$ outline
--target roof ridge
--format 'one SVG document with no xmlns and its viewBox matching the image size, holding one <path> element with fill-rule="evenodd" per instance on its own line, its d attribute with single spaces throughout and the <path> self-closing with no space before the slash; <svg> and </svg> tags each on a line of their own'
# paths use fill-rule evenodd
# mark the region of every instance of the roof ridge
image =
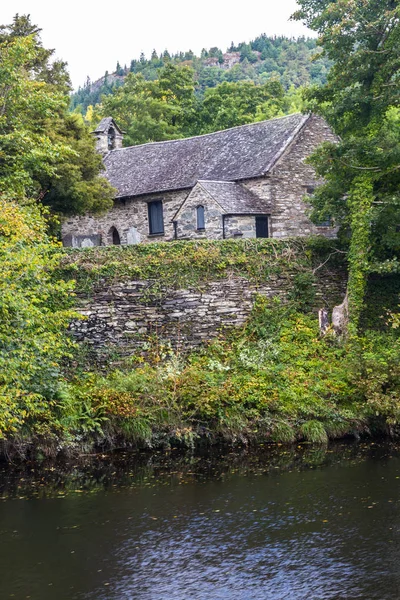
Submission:
<svg viewBox="0 0 400 600">
<path fill-rule="evenodd" d="M 184 138 L 178 138 L 169 140 L 165 140 L 149 142 L 111 150 L 109 154 L 113 154 L 119 152 L 133 149 L 134 148 L 141 148 L 145 146 L 150 146 L 172 144 L 178 142 L 184 142 L 184 141 L 214 136 L 218 134 L 239 129 L 250 128 L 264 123 L 268 123 L 275 121 L 291 118 L 302 114 L 300 112 L 296 112 L 288 115 L 283 115 L 281 116 L 245 124 L 239 125 L 225 129 L 219 130 L 217 131 Z"/>
</svg>

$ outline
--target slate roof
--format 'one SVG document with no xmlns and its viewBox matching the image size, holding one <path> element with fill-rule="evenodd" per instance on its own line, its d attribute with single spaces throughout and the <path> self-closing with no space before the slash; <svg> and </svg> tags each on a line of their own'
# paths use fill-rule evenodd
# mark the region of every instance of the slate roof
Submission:
<svg viewBox="0 0 400 600">
<path fill-rule="evenodd" d="M 199 181 L 198 183 L 204 188 L 221 207 L 226 214 L 248 214 L 259 213 L 264 214 L 270 211 L 271 207 L 267 203 L 241 184 L 232 182 L 212 181 Z"/>
<path fill-rule="evenodd" d="M 103 134 L 108 133 L 108 131 L 111 125 L 118 131 L 122 133 L 121 129 L 118 126 L 112 118 L 113 117 L 105 117 L 107 118 L 103 118 L 92 133 L 96 133 L 100 134 L 103 133 Z"/>
<path fill-rule="evenodd" d="M 310 117 L 298 113 L 292 115 L 241 126 L 218 132 L 184 139 L 150 143 L 111 151 L 105 156 L 106 175 L 110 182 L 118 191 L 118 198 L 194 187 L 198 180 L 229 181 L 238 181 L 266 174 Z M 104 118 L 97 128 L 106 126 Z"/>
</svg>

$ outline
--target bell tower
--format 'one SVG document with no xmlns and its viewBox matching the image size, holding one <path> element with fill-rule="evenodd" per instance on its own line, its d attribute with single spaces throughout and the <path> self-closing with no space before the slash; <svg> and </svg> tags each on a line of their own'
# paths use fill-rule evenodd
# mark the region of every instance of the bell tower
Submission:
<svg viewBox="0 0 400 600">
<path fill-rule="evenodd" d="M 96 148 L 98 152 L 104 155 L 113 150 L 122 148 L 123 132 L 111 117 L 108 117 L 101 120 L 96 129 L 92 133 L 96 138 Z"/>
</svg>

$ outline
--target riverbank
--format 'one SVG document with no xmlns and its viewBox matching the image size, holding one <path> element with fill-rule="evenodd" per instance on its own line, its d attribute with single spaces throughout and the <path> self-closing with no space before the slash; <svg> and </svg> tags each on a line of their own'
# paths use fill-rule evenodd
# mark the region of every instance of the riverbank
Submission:
<svg viewBox="0 0 400 600">
<path fill-rule="evenodd" d="M 396 282 L 382 279 L 372 281 L 363 317 L 364 331 L 349 342 L 330 333 L 321 338 L 318 326 L 317 308 L 333 302 L 342 284 L 344 252 L 325 240 L 247 240 L 227 242 L 156 244 L 144 247 L 92 249 L 65 253 L 62 267 L 56 274 L 62 281 L 76 279 L 76 307 L 86 306 L 100 290 L 108 302 L 104 317 L 95 315 L 101 330 L 109 323 L 118 332 L 119 322 L 112 313 L 118 300 L 121 313 L 130 315 L 133 307 L 140 314 L 149 315 L 182 289 L 198 290 L 202 301 L 208 284 L 222 285 L 237 277 L 250 291 L 240 320 L 233 314 L 223 327 L 215 326 L 206 343 L 192 345 L 193 337 L 189 332 L 184 340 L 173 335 L 173 329 L 152 329 L 142 316 L 142 331 L 136 334 L 131 348 L 120 341 L 130 336 L 110 336 L 110 344 L 90 335 L 79 343 L 69 344 L 62 370 L 56 368 L 39 388 L 33 372 L 30 394 L 17 393 L 2 414 L 0 422 L 3 433 L 0 454 L 8 460 L 102 452 L 118 448 L 159 449 L 246 445 L 305 442 L 324 444 L 330 439 L 377 435 L 397 436 L 400 417 L 400 342 L 396 322 L 387 311 L 398 298 Z M 115 284 L 132 285 L 133 275 L 140 282 L 154 282 L 148 294 L 133 292 L 131 300 L 119 292 L 111 293 Z M 205 315 L 194 306 L 191 330 L 212 325 L 215 315 Z M 180 317 L 168 315 L 172 323 L 180 325 Z M 271 281 L 275 287 L 278 293 L 271 293 Z"/>
<path fill-rule="evenodd" d="M 148 346 L 145 360 L 141 354 L 130 356 L 109 371 L 86 371 L 84 357 L 81 361 L 75 356 L 57 393 L 39 419 L 26 420 L 26 435 L 3 443 L 3 454 L 10 458 L 20 456 L 40 457 L 110 451 L 114 448 L 167 449 L 173 447 L 194 449 L 199 446 L 230 445 L 257 445 L 268 442 L 289 443 L 304 441 L 319 444 L 346 436 L 397 435 L 400 391 L 400 343 L 396 331 L 366 332 L 364 336 L 346 343 L 329 334 L 321 339 L 315 314 L 301 312 L 291 305 L 259 296 L 245 325 L 195 351 L 184 354 L 155 340 Z"/>
</svg>

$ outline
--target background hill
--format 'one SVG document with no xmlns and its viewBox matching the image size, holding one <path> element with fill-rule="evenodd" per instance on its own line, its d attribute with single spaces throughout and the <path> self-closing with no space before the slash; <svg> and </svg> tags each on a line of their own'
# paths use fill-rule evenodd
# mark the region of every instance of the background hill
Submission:
<svg viewBox="0 0 400 600">
<path fill-rule="evenodd" d="M 143 54 L 137 59 L 132 59 L 130 65 L 121 66 L 118 62 L 113 73 L 106 72 L 104 76 L 95 82 L 91 82 L 90 78 L 71 96 L 71 109 L 86 113 L 88 106 L 96 106 L 100 101 L 102 95 L 108 95 L 123 85 L 128 73 L 141 74 L 146 81 L 153 81 L 157 79 L 159 69 L 171 64 L 193 68 L 196 82 L 196 95 L 201 98 L 206 90 L 224 82 L 250 81 L 260 86 L 271 80 L 279 80 L 285 90 L 311 84 L 324 84 L 331 62 L 324 57 L 315 59 L 318 52 L 315 39 L 305 38 L 292 39 L 284 37 L 268 37 L 264 34 L 248 43 L 243 42 L 237 45 L 232 44 L 225 52 L 216 47 L 204 49 L 198 57 L 191 51 L 170 55 L 167 50 L 158 55 L 155 49 L 149 59 Z"/>
</svg>

